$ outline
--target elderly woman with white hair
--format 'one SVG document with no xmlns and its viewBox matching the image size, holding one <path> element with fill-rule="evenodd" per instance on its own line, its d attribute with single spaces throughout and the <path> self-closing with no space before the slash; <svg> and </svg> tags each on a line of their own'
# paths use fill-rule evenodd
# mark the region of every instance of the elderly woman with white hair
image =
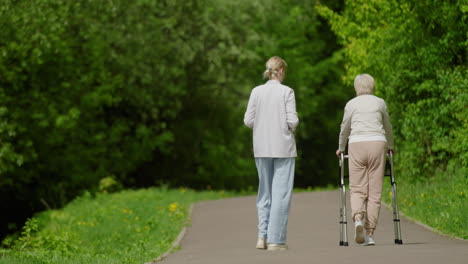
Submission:
<svg viewBox="0 0 468 264">
<path fill-rule="evenodd" d="M 392 128 L 387 110 L 386 104 L 384 100 L 373 95 L 374 91 L 374 79 L 368 74 L 359 74 L 354 81 L 354 86 L 357 96 L 351 100 L 346 104 L 339 137 L 339 149 L 335 152 L 339 156 L 344 152 L 348 142 L 349 166 L 349 176 L 352 216 L 355 223 L 355 242 L 359 244 L 375 245 L 374 234 L 378 219 L 381 202 L 381 197 L 386 158 L 386 152 L 394 151 Z"/>
</svg>

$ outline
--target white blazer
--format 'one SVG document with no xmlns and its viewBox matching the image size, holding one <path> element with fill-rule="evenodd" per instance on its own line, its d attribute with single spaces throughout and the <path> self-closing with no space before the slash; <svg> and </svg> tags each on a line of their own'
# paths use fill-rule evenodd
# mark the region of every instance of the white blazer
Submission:
<svg viewBox="0 0 468 264">
<path fill-rule="evenodd" d="M 296 157 L 297 155 L 294 133 L 299 121 L 297 115 L 294 91 L 287 86 L 283 85 L 278 80 L 270 80 L 266 83 L 256 87 L 252 90 L 244 118 L 244 122 L 246 126 L 253 129 L 253 140 L 254 156 L 257 158 L 265 157 L 280 158 L 287 158 Z"/>
</svg>

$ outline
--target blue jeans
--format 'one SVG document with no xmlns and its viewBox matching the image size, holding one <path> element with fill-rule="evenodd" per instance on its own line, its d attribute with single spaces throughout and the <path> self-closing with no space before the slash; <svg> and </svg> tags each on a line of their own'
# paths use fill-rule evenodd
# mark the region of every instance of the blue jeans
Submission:
<svg viewBox="0 0 468 264">
<path fill-rule="evenodd" d="M 259 177 L 259 184 L 258 195 L 256 204 L 257 206 L 259 223 L 258 227 L 259 231 L 259 237 L 263 238 L 267 238 L 268 243 L 279 244 L 285 244 L 286 242 L 288 217 L 290 208 L 294 178 L 295 158 L 257 158 L 255 159 Z"/>
</svg>

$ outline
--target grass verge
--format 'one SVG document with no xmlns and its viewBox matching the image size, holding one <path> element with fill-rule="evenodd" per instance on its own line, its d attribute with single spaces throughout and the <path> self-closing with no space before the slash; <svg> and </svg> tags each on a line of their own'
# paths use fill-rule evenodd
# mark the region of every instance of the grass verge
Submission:
<svg viewBox="0 0 468 264">
<path fill-rule="evenodd" d="M 403 177 L 396 178 L 398 194 L 398 203 L 400 211 L 406 215 L 443 233 L 460 238 L 468 239 L 468 207 L 466 186 L 468 185 L 468 179 L 462 169 L 450 168 L 443 172 L 436 172 L 434 176 L 423 179 L 414 180 Z M 391 204 L 391 191 L 390 184 L 387 182 L 384 190 L 388 191 L 382 197 L 387 204 Z"/>
<path fill-rule="evenodd" d="M 164 188 L 153 188 L 134 191 L 129 190 L 111 194 L 98 194 L 94 197 L 88 194 L 74 200 L 63 209 L 46 211 L 29 220 L 26 224 L 20 237 L 15 239 L 11 238 L 4 240 L 3 244 L 12 248 L 0 250 L 0 264 L 63 263 L 97 263 L 101 264 L 114 263 L 143 263 L 153 260 L 168 250 L 182 228 L 187 222 L 189 206 L 193 203 L 201 200 L 225 198 L 239 195 L 239 193 L 232 193 L 221 191 L 212 191 L 198 192 L 182 188 L 175 190 Z"/>
</svg>

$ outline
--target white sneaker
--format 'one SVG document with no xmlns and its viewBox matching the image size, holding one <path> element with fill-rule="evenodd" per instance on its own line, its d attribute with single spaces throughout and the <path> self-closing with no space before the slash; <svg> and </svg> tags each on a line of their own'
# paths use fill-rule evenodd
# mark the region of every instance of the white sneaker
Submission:
<svg viewBox="0 0 468 264">
<path fill-rule="evenodd" d="M 266 239 L 264 238 L 258 238 L 258 240 L 256 246 L 257 249 L 266 249 L 267 247 Z"/>
<path fill-rule="evenodd" d="M 356 222 L 355 220 L 355 235 L 354 239 L 356 243 L 361 244 L 362 244 L 365 242 L 365 238 L 364 227 L 361 220 L 357 220 Z"/>
<path fill-rule="evenodd" d="M 278 251 L 287 250 L 288 248 L 289 247 L 285 244 L 268 244 L 268 246 L 267 250 L 270 251 Z"/>
<path fill-rule="evenodd" d="M 366 234 L 365 241 L 365 245 L 368 246 L 374 246 L 375 244 L 375 240 L 374 242 L 373 236 L 367 236 Z"/>
</svg>

